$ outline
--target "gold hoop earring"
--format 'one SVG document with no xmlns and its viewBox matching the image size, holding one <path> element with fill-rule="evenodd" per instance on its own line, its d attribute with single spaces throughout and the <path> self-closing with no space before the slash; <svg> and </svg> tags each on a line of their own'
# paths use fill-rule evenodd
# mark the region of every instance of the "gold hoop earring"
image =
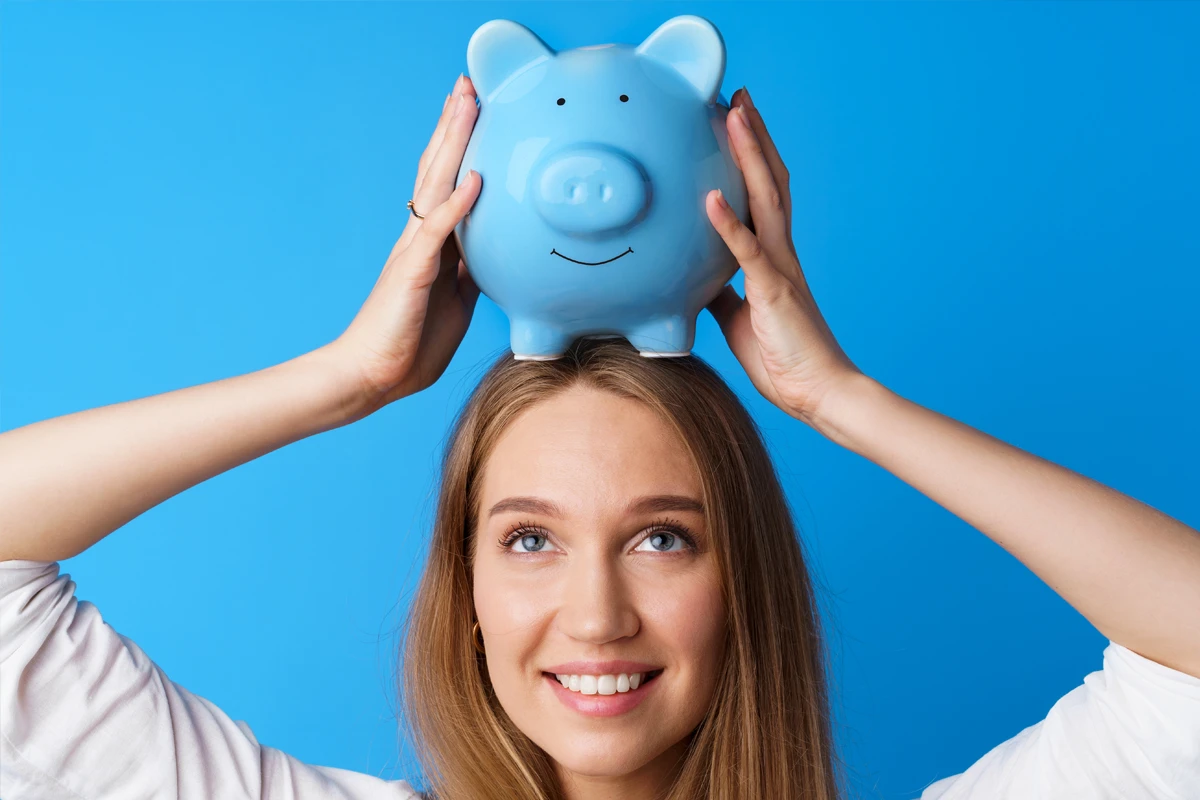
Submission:
<svg viewBox="0 0 1200 800">
<path fill-rule="evenodd" d="M 473 626 L 471 636 L 474 647 L 481 654 L 485 654 L 484 646 L 482 640 L 479 623 L 476 621 Z"/>
</svg>

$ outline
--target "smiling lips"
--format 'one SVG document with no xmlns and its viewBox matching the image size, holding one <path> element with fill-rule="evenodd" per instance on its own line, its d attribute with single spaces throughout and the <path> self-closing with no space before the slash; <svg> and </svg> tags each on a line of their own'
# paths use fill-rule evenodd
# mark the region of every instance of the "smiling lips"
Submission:
<svg viewBox="0 0 1200 800">
<path fill-rule="evenodd" d="M 621 674 L 617 679 L 617 685 L 600 687 L 599 683 L 612 675 L 595 676 L 571 674 L 565 684 L 556 674 L 543 673 L 544 679 L 548 681 L 551 689 L 565 706 L 587 716 L 598 717 L 616 716 L 627 712 L 639 705 L 658 683 L 657 678 L 663 670 L 655 670 L 643 678 L 637 673 L 638 680 L 629 680 L 629 675 Z M 587 686 L 580 686 L 575 682 L 590 678 Z M 572 689 L 573 683 L 578 688 Z"/>
<path fill-rule="evenodd" d="M 626 249 L 626 251 L 615 257 L 599 262 L 585 262 L 570 258 L 552 249 L 551 254 L 556 255 L 566 260 L 583 265 L 600 265 L 612 262 L 622 257 L 627 254 L 633 253 L 632 247 Z"/>
</svg>

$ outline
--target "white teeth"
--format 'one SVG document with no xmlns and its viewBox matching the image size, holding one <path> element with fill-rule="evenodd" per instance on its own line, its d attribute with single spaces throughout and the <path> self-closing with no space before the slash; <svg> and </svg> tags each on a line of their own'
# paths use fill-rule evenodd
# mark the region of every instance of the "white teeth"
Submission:
<svg viewBox="0 0 1200 800">
<path fill-rule="evenodd" d="M 618 693 L 624 693 L 638 688 L 645 675 L 641 673 L 623 673 L 619 674 L 591 675 L 569 674 L 556 674 L 555 677 L 561 685 L 571 691 L 589 695 L 610 695 Z"/>
</svg>

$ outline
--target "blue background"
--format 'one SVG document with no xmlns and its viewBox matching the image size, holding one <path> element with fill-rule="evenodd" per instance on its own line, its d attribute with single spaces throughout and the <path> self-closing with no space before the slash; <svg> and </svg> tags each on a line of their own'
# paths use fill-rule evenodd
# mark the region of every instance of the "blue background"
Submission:
<svg viewBox="0 0 1200 800">
<path fill-rule="evenodd" d="M 517 4 L 122 3 L 8 4 L 0 28 L 0 331 L 3 428 L 261 369 L 329 342 L 354 316 L 403 226 L 417 161 L 478 25 L 500 16 L 526 23 L 556 50 L 611 41 L 635 44 L 674 14 L 700 13 L 719 27 L 729 50 L 724 96 L 747 83 L 792 174 L 796 244 L 817 300 L 848 353 L 865 371 L 904 396 L 1117 488 L 1193 525 L 1200 524 L 1198 319 L 1200 6 L 1193 4 Z M 250 723 L 262 741 L 307 761 L 395 777 L 414 777 L 409 750 L 397 747 L 394 714 L 395 632 L 423 559 L 440 448 L 452 417 L 483 368 L 508 342 L 505 316 L 484 297 L 462 349 L 437 385 L 353 425 L 302 441 L 185 491 L 63 565 L 116 629 L 139 643 L 176 681 Z M 862 796 L 906 800 L 1034 722 L 1099 664 L 1105 639 L 1039 579 L 991 541 L 892 476 L 779 412 L 756 393 L 705 312 L 695 348 L 730 380 L 766 430 L 825 594 L 837 675 L 838 734 Z"/>
</svg>

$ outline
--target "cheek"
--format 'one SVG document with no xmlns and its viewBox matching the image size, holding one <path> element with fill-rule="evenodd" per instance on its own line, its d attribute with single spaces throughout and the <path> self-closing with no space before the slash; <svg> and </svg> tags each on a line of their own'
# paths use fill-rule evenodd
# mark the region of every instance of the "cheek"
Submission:
<svg viewBox="0 0 1200 800">
<path fill-rule="evenodd" d="M 547 594 L 551 591 L 550 581 L 533 579 L 519 570 L 506 569 L 496 558 L 478 558 L 474 565 L 473 597 L 476 615 L 485 636 L 486 646 L 491 652 L 516 654 L 535 645 L 540 634 L 540 628 L 548 609 L 554 607 Z"/>
<path fill-rule="evenodd" d="M 722 658 L 726 635 L 725 606 L 719 581 L 715 575 L 705 571 L 686 580 L 672 581 L 669 587 L 646 587 L 644 622 L 653 628 L 657 637 L 666 642 L 681 664 L 691 667 L 697 679 L 707 681 L 713 677 Z"/>
</svg>

